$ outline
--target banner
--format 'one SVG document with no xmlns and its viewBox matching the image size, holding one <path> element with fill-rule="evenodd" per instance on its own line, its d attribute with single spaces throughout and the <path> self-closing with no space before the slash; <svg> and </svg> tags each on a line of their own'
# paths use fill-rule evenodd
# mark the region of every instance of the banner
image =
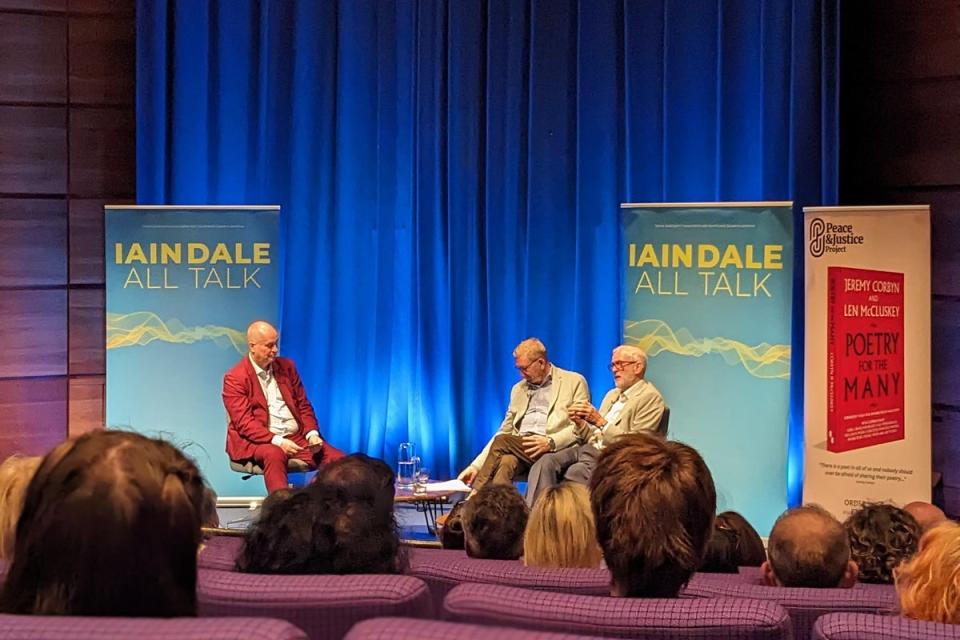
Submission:
<svg viewBox="0 0 960 640">
<path fill-rule="evenodd" d="M 281 271 L 279 256 L 279 207 L 212 207 L 108 206 L 105 210 L 106 320 L 106 427 L 127 429 L 171 441 L 196 460 L 205 476 L 220 496 L 252 496 L 265 494 L 261 480 L 242 481 L 240 474 L 230 470 L 225 448 L 227 420 L 221 397 L 223 374 L 247 353 L 246 326 L 258 318 L 278 326 Z"/>
<path fill-rule="evenodd" d="M 743 514 L 762 535 L 766 535 L 776 517 L 786 509 L 786 463 L 791 342 L 792 259 L 792 204 L 788 203 L 622 204 L 624 233 L 624 341 L 644 348 L 649 359 L 646 377 L 661 391 L 671 411 L 668 437 L 695 446 L 710 466 L 718 493 L 718 511 L 735 510 Z"/>
<path fill-rule="evenodd" d="M 902 505 L 915 500 L 931 500 L 930 286 L 930 235 L 928 206 L 900 207 L 810 207 L 804 209 L 806 298 L 805 347 L 805 457 L 804 502 L 819 503 L 842 520 L 865 501 L 887 501 Z"/>
</svg>

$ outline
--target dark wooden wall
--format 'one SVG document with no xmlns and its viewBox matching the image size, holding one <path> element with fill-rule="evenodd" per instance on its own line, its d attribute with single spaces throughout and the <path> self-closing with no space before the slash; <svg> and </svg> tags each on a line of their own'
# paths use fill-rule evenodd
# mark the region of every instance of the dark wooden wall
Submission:
<svg viewBox="0 0 960 640">
<path fill-rule="evenodd" d="M 135 190 L 135 125 L 134 102 L 135 54 L 133 0 L 0 0 L 0 460 L 13 452 L 41 454 L 66 437 L 103 424 L 104 340 L 103 203 L 133 202 Z"/>
<path fill-rule="evenodd" d="M 960 0 L 848 0 L 842 4 L 841 55 L 841 204 L 921 203 L 932 206 L 932 275 L 933 417 L 934 469 L 942 472 L 948 511 L 960 515 Z M 904 251 L 909 251 L 909 238 L 904 238 Z"/>
</svg>

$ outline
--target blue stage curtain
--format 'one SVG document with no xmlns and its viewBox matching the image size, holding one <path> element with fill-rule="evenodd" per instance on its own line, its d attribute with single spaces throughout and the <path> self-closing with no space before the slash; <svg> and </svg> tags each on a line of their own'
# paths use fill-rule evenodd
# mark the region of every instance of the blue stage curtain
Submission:
<svg viewBox="0 0 960 640">
<path fill-rule="evenodd" d="M 799 205 L 834 203 L 837 193 L 838 10 L 836 0 L 489 0 L 313 0 L 291 1 L 139 0 L 137 7 L 138 202 L 143 203 L 281 204 L 284 242 L 283 351 L 297 360 L 327 437 L 341 447 L 394 459 L 399 441 L 414 440 L 435 476 L 454 474 L 477 452 L 499 423 L 516 377 L 510 350 L 531 334 L 545 340 L 554 363 L 585 373 L 597 400 L 612 383 L 605 364 L 620 335 L 619 202 L 793 199 Z M 802 468 L 802 288 L 796 297 L 789 501 L 798 501 Z M 795 271 L 802 287 L 801 226 L 798 214 Z M 682 403 L 710 390 L 692 388 Z"/>
</svg>

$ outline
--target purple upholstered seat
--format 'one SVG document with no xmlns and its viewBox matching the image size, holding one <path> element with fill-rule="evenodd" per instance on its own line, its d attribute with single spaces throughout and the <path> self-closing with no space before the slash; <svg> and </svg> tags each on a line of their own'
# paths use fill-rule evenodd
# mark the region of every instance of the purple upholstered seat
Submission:
<svg viewBox="0 0 960 640">
<path fill-rule="evenodd" d="M 197 590 L 200 616 L 265 616 L 287 620 L 304 630 L 311 639 L 341 638 L 353 624 L 361 620 L 382 616 L 432 617 L 433 609 L 429 591 L 422 581 L 409 576 L 391 575 L 268 575 L 210 570 L 199 570 Z"/>
<path fill-rule="evenodd" d="M 513 628 L 474 625 L 431 620 L 422 620 L 406 618 L 379 618 L 356 623 L 344 640 L 395 640 L 399 638 L 412 638 L 418 640 L 488 640 L 492 638 L 499 640 L 587 640 L 596 636 L 589 636 L 542 632 L 535 632 Z"/>
<path fill-rule="evenodd" d="M 235 562 L 245 538 L 229 536 L 213 536 L 206 541 L 198 557 L 198 568 L 231 571 L 235 570 Z"/>
<path fill-rule="evenodd" d="M 947 624 L 914 620 L 892 615 L 882 615 L 855 613 L 835 613 L 822 616 L 814 624 L 813 637 L 817 640 L 960 640 L 960 625 Z"/>
<path fill-rule="evenodd" d="M 775 603 L 751 600 L 719 599 L 651 599 L 602 597 L 529 590 L 497 585 L 464 584 L 454 588 L 445 598 L 444 609 L 447 618 L 465 623 L 511 626 L 544 631 L 559 631 L 613 637 L 663 639 L 695 638 L 746 639 L 790 639 L 791 630 L 790 622 L 785 610 Z"/>
<path fill-rule="evenodd" d="M 304 632 L 288 622 L 274 619 L 242 617 L 232 618 L 177 618 L 171 619 L 52 616 L 0 615 L 0 639 L 60 640 L 67 637 L 73 640 L 103 640 L 135 638 L 141 640 L 246 640 L 253 638 L 268 640 L 302 640 L 308 637 Z"/>
<path fill-rule="evenodd" d="M 762 585 L 713 581 L 691 581 L 683 591 L 682 596 L 706 598 L 718 597 L 729 598 L 744 598 L 774 602 L 784 607 L 790 615 L 794 630 L 794 640 L 805 640 L 811 637 L 814 622 L 821 615 L 836 612 L 885 613 L 894 612 L 897 602 L 896 593 L 892 587 L 882 588 L 823 589 L 805 588 L 771 587 Z"/>
<path fill-rule="evenodd" d="M 610 573 L 605 568 L 591 569 L 551 569 L 527 567 L 520 561 L 472 559 L 462 551 L 415 549 L 410 555 L 410 574 L 425 581 L 430 588 L 436 610 L 440 611 L 444 598 L 449 591 L 459 584 L 468 582 L 477 583 L 508 585 L 530 589 L 590 595 L 609 595 Z"/>
</svg>

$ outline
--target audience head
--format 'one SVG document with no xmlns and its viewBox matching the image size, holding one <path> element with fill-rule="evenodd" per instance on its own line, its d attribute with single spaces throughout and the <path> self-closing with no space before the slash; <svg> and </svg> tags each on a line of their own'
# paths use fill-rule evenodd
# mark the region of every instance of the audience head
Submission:
<svg viewBox="0 0 960 640">
<path fill-rule="evenodd" d="M 726 511 L 717 515 L 716 520 L 723 527 L 736 532 L 738 539 L 737 549 L 739 566 L 760 567 L 766 559 L 766 551 L 761 537 L 753 527 L 740 513 L 733 511 Z"/>
<path fill-rule="evenodd" d="M 621 345 L 613 350 L 610 366 L 614 378 L 615 386 L 622 391 L 628 389 L 644 377 L 647 365 L 647 356 L 641 348 L 633 345 Z"/>
<path fill-rule="evenodd" d="M 616 596 L 639 597 L 675 597 L 701 563 L 712 526 L 716 505 L 716 494 L 711 474 L 699 453 L 687 445 L 644 433 L 623 435 L 602 451 L 591 479 L 591 501 L 597 529 L 597 538 L 612 576 L 611 593 Z"/>
<path fill-rule="evenodd" d="M 912 516 L 904 510 L 889 504 L 877 503 L 866 503 L 848 517 L 844 524 L 849 540 L 852 560 L 858 565 L 860 582 L 893 584 L 893 572 L 896 566 L 913 555 L 916 551 L 921 533 L 920 526 Z"/>
<path fill-rule="evenodd" d="M 513 351 L 515 366 L 522 378 L 533 384 L 539 384 L 544 381 L 549 370 L 549 362 L 546 347 L 538 338 L 529 338 L 522 341 Z"/>
<path fill-rule="evenodd" d="M 257 522 L 248 530 L 245 543 L 237 559 L 237 568 L 243 572 L 275 574 L 342 574 L 397 573 L 404 569 L 405 557 L 401 552 L 392 503 L 393 488 L 391 471 L 388 488 L 384 486 L 385 476 L 380 464 L 367 457 L 350 456 L 323 466 L 316 482 L 306 489 L 284 493 L 276 492 L 265 502 Z"/>
<path fill-rule="evenodd" d="M 739 539 L 738 533 L 732 529 L 723 525 L 719 519 L 715 519 L 703 560 L 698 571 L 708 573 L 738 573 L 739 567 L 739 555 L 738 551 Z"/>
<path fill-rule="evenodd" d="M 201 538 L 200 521 L 204 498 L 204 482 L 196 466 L 171 444 L 132 433 L 100 430 L 66 441 L 52 450 L 43 460 L 29 486 L 17 529 L 13 561 L 0 600 L 4 612 L 22 614 L 154 617 L 195 616 L 196 558 Z"/>
<path fill-rule="evenodd" d="M 14 455 L 6 459 L 0 466 L 0 560 L 10 560 L 13 554 L 16 525 L 21 512 L 27 487 L 43 458 Z"/>
<path fill-rule="evenodd" d="M 915 501 L 906 505 L 903 509 L 913 517 L 920 526 L 923 532 L 925 532 L 942 523 L 948 520 L 944 512 L 938 507 L 930 503 L 919 501 Z"/>
<path fill-rule="evenodd" d="M 218 498 L 216 492 L 208 486 L 204 489 L 204 498 L 201 515 L 201 527 L 216 528 L 220 527 L 219 515 L 217 511 L 217 502 Z"/>
<path fill-rule="evenodd" d="M 933 528 L 922 536 L 918 551 L 911 560 L 906 561 L 895 570 L 895 582 L 900 601 L 900 614 L 909 618 L 951 624 L 960 624 L 960 526 L 948 521 Z"/>
<path fill-rule="evenodd" d="M 850 546 L 845 530 L 839 521 L 823 508 L 815 505 L 809 505 L 789 510 L 779 517 L 773 527 L 768 542 L 768 561 L 762 565 L 764 580 L 770 586 L 828 588 L 842 587 L 847 589 L 855 584 L 858 572 L 856 563 L 850 560 Z"/>
<path fill-rule="evenodd" d="M 519 558 L 523 553 L 523 537 L 528 518 L 528 509 L 523 499 L 512 484 L 486 484 L 464 503 L 463 513 L 464 544 L 468 556 L 479 558 L 513 560 Z"/>
<path fill-rule="evenodd" d="M 581 484 L 566 482 L 546 490 L 538 499 L 530 513 L 523 540 L 524 564 L 528 566 L 574 568 L 594 568 L 600 565 L 602 555 L 596 540 L 596 531 L 587 488 Z"/>
</svg>

